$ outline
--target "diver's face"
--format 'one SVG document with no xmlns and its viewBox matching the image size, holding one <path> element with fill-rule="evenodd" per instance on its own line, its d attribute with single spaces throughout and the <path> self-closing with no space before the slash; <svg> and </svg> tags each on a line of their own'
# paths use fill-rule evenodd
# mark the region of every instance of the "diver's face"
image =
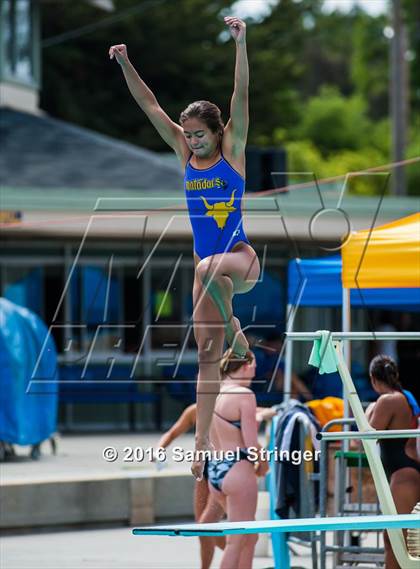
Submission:
<svg viewBox="0 0 420 569">
<path fill-rule="evenodd" d="M 184 135 L 189 148 L 194 155 L 200 158 L 204 158 L 211 157 L 218 148 L 220 138 L 219 134 L 211 131 L 205 123 L 196 118 L 191 118 L 186 120 L 183 124 Z"/>
</svg>

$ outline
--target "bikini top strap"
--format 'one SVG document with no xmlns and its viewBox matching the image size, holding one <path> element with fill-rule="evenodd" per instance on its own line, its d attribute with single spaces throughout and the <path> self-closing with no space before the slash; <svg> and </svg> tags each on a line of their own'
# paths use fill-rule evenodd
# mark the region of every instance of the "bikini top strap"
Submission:
<svg viewBox="0 0 420 569">
<path fill-rule="evenodd" d="M 219 412 L 214 411 L 213 414 L 215 415 L 226 422 L 230 424 L 230 421 L 218 413 Z"/>
<path fill-rule="evenodd" d="M 229 424 L 237 428 L 240 428 L 240 425 L 237 424 L 240 423 L 240 419 L 236 420 L 229 420 L 221 415 L 215 411 L 214 412 L 215 415 Z"/>
</svg>

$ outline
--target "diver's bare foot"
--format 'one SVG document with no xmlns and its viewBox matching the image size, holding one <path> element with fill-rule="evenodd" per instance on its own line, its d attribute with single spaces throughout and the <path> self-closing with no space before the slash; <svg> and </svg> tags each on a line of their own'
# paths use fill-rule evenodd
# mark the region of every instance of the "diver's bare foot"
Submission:
<svg viewBox="0 0 420 569">
<path fill-rule="evenodd" d="M 232 317 L 226 326 L 226 339 L 228 343 L 231 347 L 235 355 L 241 358 L 245 357 L 247 352 L 249 349 L 249 344 L 241 328 L 241 324 L 238 318 L 232 316 Z"/>
<path fill-rule="evenodd" d="M 203 478 L 204 467 L 206 462 L 205 458 L 198 460 L 197 451 L 208 451 L 212 449 L 212 446 L 208 437 L 207 437 L 203 439 L 196 439 L 195 446 L 195 459 L 192 463 L 191 467 L 191 471 L 196 481 L 201 481 Z"/>
</svg>

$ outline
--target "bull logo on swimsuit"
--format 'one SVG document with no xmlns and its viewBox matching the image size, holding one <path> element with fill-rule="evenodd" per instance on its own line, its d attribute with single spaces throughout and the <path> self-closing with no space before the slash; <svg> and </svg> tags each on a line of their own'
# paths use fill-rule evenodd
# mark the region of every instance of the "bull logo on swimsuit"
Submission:
<svg viewBox="0 0 420 569">
<path fill-rule="evenodd" d="M 201 197 L 206 207 L 207 211 L 206 216 L 213 217 L 217 224 L 218 228 L 223 229 L 225 226 L 230 213 L 235 212 L 237 208 L 233 207 L 235 189 L 232 194 L 231 199 L 227 202 L 217 202 L 211 205 L 207 201 L 202 195 Z"/>
</svg>

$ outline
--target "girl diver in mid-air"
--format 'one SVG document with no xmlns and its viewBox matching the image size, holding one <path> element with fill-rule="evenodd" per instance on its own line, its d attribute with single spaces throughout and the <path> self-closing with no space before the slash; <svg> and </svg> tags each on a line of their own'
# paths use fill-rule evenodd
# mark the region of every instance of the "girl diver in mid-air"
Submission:
<svg viewBox="0 0 420 569">
<path fill-rule="evenodd" d="M 230 106 L 230 118 L 224 126 L 219 108 L 209 101 L 197 101 L 190 104 L 180 115 L 179 125 L 172 121 L 159 105 L 155 96 L 139 76 L 128 58 L 125 44 L 113 45 L 109 50 L 110 59 L 115 57 L 122 69 L 131 94 L 163 138 L 175 152 L 185 171 L 184 187 L 194 239 L 194 251 L 195 271 L 193 291 L 193 311 L 194 333 L 198 348 L 197 418 L 195 444 L 196 450 L 209 450 L 209 430 L 220 385 L 220 363 L 226 339 L 237 359 L 246 358 L 249 346 L 238 319 L 232 315 L 232 298 L 234 294 L 246 293 L 253 288 L 260 274 L 259 261 L 243 230 L 241 204 L 245 186 L 245 151 L 249 119 L 248 114 L 248 94 L 249 74 L 246 45 L 246 24 L 236 17 L 226 17 L 225 21 L 236 44 L 236 57 L 233 93 Z M 198 481 L 203 476 L 204 461 L 197 456 L 192 465 L 192 472 Z"/>
</svg>

